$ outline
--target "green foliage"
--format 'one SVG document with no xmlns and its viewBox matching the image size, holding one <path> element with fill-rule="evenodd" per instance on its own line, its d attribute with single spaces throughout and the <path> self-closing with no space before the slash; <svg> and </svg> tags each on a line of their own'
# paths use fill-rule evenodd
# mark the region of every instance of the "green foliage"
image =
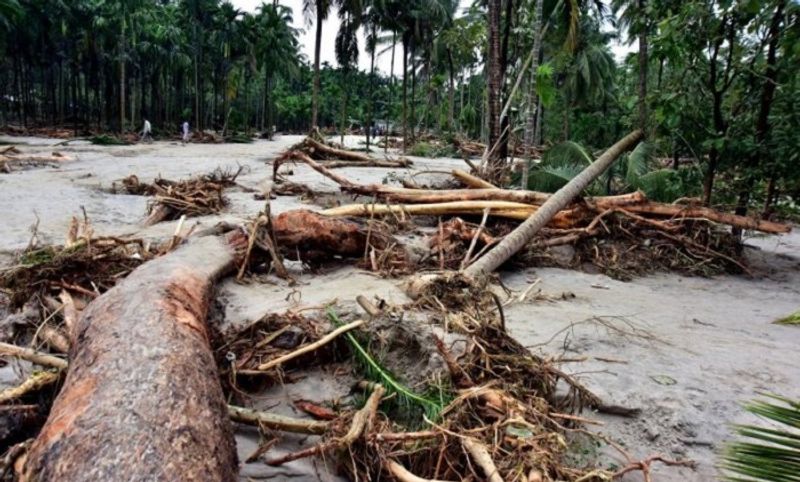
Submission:
<svg viewBox="0 0 800 482">
<path fill-rule="evenodd" d="M 791 325 L 795 325 L 800 326 L 800 311 L 797 312 L 782 318 L 775 321 L 776 324 Z"/>
<path fill-rule="evenodd" d="M 421 141 L 416 143 L 408 149 L 408 154 L 413 156 L 430 158 L 445 157 L 455 157 L 456 155 L 455 149 L 453 148 L 452 144 L 440 143 L 433 143 Z"/>
<path fill-rule="evenodd" d="M 800 401 L 793 400 L 775 395 L 766 395 L 770 400 L 756 400 L 745 405 L 746 410 L 778 425 L 767 427 L 752 425 L 735 425 L 736 432 L 746 440 L 728 444 L 722 458 L 722 468 L 736 475 L 726 476 L 726 480 L 737 481 L 800 482 Z"/>
<path fill-rule="evenodd" d="M 566 184 L 592 162 L 591 155 L 578 143 L 568 141 L 557 144 L 544 153 L 541 162 L 530 167 L 528 189 L 543 192 L 555 192 Z"/>
<path fill-rule="evenodd" d="M 447 402 L 443 391 L 439 390 L 437 397 L 428 396 L 417 393 L 399 381 L 396 376 L 383 366 L 371 355 L 366 347 L 349 331 L 344 335 L 353 351 L 355 359 L 359 362 L 367 378 L 381 384 L 386 390 L 388 395 L 394 395 L 398 404 L 408 411 L 416 408 L 422 411 L 429 420 L 436 420 Z M 328 317 L 334 326 L 342 326 L 342 322 L 334 310 L 328 309 Z"/>
<path fill-rule="evenodd" d="M 536 79 L 536 91 L 544 108 L 548 108 L 552 106 L 555 100 L 557 94 L 557 90 L 554 79 L 554 70 L 550 64 L 545 63 L 538 67 Z"/>
</svg>

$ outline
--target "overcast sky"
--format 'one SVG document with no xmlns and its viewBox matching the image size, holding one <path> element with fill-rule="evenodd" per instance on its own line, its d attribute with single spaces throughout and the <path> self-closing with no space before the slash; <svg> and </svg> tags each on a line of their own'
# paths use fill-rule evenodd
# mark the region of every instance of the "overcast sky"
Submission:
<svg viewBox="0 0 800 482">
<path fill-rule="evenodd" d="M 302 7 L 303 0 L 280 0 L 279 3 L 292 8 L 295 28 L 301 29 L 303 32 L 300 36 L 301 50 L 307 57 L 310 63 L 314 60 L 315 26 L 306 24 L 303 14 Z M 321 61 L 337 66 L 334 51 L 334 42 L 340 23 L 336 14 L 333 11 L 323 25 L 323 33 L 321 45 Z M 370 65 L 370 56 L 364 51 L 365 39 L 362 30 L 359 30 L 359 68 L 368 72 Z M 249 12 L 255 12 L 263 0 L 230 0 L 236 7 Z M 376 68 L 382 72 L 388 75 L 391 65 L 391 51 L 377 57 L 376 62 Z M 625 45 L 614 45 L 612 49 L 619 62 L 633 48 Z M 402 69 L 401 48 L 398 47 L 395 58 L 395 75 L 399 75 Z"/>
</svg>

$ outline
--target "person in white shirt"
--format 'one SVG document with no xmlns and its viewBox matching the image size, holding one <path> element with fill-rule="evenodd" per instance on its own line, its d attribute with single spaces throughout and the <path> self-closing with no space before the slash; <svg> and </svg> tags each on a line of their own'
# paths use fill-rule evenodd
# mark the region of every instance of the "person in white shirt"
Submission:
<svg viewBox="0 0 800 482">
<path fill-rule="evenodd" d="M 189 140 L 189 132 L 190 130 L 188 121 L 184 121 L 182 124 L 182 144 L 185 145 Z"/>
<path fill-rule="evenodd" d="M 152 137 L 152 129 L 151 124 L 148 120 L 144 119 L 144 125 L 140 140 L 150 142 L 152 142 L 153 138 Z"/>
</svg>

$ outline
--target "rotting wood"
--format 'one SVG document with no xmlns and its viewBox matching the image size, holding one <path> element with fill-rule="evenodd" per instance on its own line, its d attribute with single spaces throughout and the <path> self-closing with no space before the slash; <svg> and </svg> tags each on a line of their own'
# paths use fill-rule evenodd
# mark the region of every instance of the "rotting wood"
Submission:
<svg viewBox="0 0 800 482">
<path fill-rule="evenodd" d="M 246 241 L 239 231 L 224 236 L 208 236 L 195 239 L 171 253 L 144 264 L 113 288 L 89 304 L 75 327 L 75 341 L 70 351 L 71 364 L 62 390 L 53 405 L 48 420 L 31 447 L 24 467 L 23 480 L 181 480 L 194 479 L 236 481 L 237 459 L 231 425 L 205 327 L 205 319 L 213 282 L 236 265 Z"/>
<path fill-rule="evenodd" d="M 370 233 L 360 224 L 351 220 L 338 218 L 307 210 L 292 210 L 280 214 L 273 219 L 272 226 L 276 239 L 283 254 L 288 257 L 296 257 L 300 255 L 303 260 L 321 256 L 328 258 L 332 255 L 354 258 L 361 258 L 368 244 L 379 249 L 384 249 L 397 244 L 390 236 L 380 235 L 374 230 Z"/>
</svg>

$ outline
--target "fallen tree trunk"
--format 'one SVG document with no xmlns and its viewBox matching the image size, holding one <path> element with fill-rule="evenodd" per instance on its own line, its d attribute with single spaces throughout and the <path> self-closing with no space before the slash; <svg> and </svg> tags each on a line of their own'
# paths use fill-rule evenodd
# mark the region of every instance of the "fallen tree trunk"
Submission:
<svg viewBox="0 0 800 482">
<path fill-rule="evenodd" d="M 774 234 L 789 233 L 791 229 L 790 225 L 722 212 L 710 208 L 654 203 L 644 203 L 637 205 L 623 206 L 624 211 L 639 214 L 647 214 L 675 218 L 700 218 L 746 230 L 754 230 Z"/>
<path fill-rule="evenodd" d="M 327 217 L 315 212 L 304 210 L 292 210 L 281 214 L 273 219 L 273 228 L 279 249 L 287 255 L 294 253 L 307 254 L 318 252 L 323 252 L 327 255 L 339 255 L 347 257 L 358 257 L 363 255 L 367 241 L 368 232 L 360 224 L 351 221 Z"/>
<path fill-rule="evenodd" d="M 637 129 L 613 145 L 596 160 L 559 190 L 551 197 L 531 216 L 482 257 L 464 271 L 467 276 L 476 277 L 491 273 L 515 254 L 536 235 L 538 231 L 546 225 L 593 181 L 598 177 L 624 152 L 641 139 L 643 135 L 642 131 Z"/>
<path fill-rule="evenodd" d="M 344 149 L 337 149 L 320 142 L 310 137 L 306 137 L 304 143 L 310 148 L 338 159 L 363 162 L 369 162 L 373 160 L 373 158 L 365 154 Z"/>
<path fill-rule="evenodd" d="M 540 205 L 550 198 L 553 194 L 534 191 L 502 189 L 460 170 L 453 170 L 455 176 L 466 181 L 468 185 L 477 187 L 465 189 L 447 189 L 443 190 L 397 187 L 380 184 L 358 184 L 329 170 L 329 164 L 313 160 L 306 154 L 298 151 L 292 154 L 292 158 L 308 165 L 321 174 L 337 183 L 342 191 L 365 196 L 375 197 L 388 201 L 406 203 L 438 203 L 464 201 L 504 201 L 536 205 Z M 602 209 L 646 202 L 647 199 L 643 193 L 638 192 L 612 196 L 590 197 L 584 199 L 588 203 L 593 204 Z M 273 167 L 273 179 L 277 177 L 277 160 Z"/>
<path fill-rule="evenodd" d="M 452 172 L 453 176 L 455 177 L 467 186 L 471 188 L 486 189 L 497 189 L 497 186 L 481 178 L 468 173 L 462 170 L 454 169 Z"/>
<path fill-rule="evenodd" d="M 333 160 L 321 161 L 328 169 L 350 167 L 368 167 L 391 168 L 405 168 L 410 166 L 413 164 L 408 160 L 404 159 L 396 160 L 389 160 L 371 159 L 367 161 L 339 160 Z"/>
<path fill-rule="evenodd" d="M 241 233 L 233 232 L 223 237 L 201 237 L 171 253 L 141 266 L 116 286 L 88 305 L 74 329 L 68 376 L 44 427 L 30 449 L 23 471 L 22 480 L 209 480 L 236 481 L 237 459 L 231 425 L 206 331 L 205 320 L 213 282 L 237 263 L 246 240 Z"/>
<path fill-rule="evenodd" d="M 399 215 L 481 215 L 486 208 L 490 209 L 490 216 L 501 217 L 518 220 L 525 220 L 538 210 L 538 206 L 504 201 L 464 201 L 462 202 L 452 202 L 425 204 L 392 205 L 386 204 L 352 204 L 324 210 L 319 213 L 329 217 L 348 216 L 356 216 L 367 217 L 378 215 L 394 214 Z M 578 224 L 585 216 L 584 210 L 577 208 L 557 213 L 552 219 L 552 226 L 558 228 L 571 228 Z"/>
</svg>

